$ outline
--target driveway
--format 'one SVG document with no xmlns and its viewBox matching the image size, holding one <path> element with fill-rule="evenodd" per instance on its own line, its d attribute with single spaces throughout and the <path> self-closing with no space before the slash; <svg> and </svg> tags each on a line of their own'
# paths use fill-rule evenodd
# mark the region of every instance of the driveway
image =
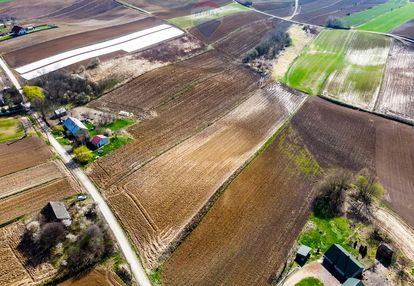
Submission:
<svg viewBox="0 0 414 286">
<path fill-rule="evenodd" d="M 315 261 L 310 263 L 306 265 L 302 268 L 290 275 L 286 280 L 283 286 L 295 286 L 295 284 L 299 282 L 303 279 L 309 277 L 313 277 L 317 278 L 322 281 L 325 286 L 341 286 L 341 284 L 335 277 L 331 275 L 329 271 L 324 268 L 319 262 Z"/>
</svg>

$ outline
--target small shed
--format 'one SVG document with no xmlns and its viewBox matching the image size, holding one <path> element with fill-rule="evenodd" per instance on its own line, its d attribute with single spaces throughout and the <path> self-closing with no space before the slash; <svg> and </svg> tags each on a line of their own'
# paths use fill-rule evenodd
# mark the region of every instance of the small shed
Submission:
<svg viewBox="0 0 414 286">
<path fill-rule="evenodd" d="M 346 280 L 342 285 L 343 286 L 364 286 L 363 282 L 361 280 L 354 278 L 350 278 Z"/>
<path fill-rule="evenodd" d="M 355 278 L 360 277 L 364 269 L 363 265 L 358 261 L 347 251 L 341 246 L 337 244 L 333 244 L 327 251 L 324 255 L 324 264 L 328 266 L 335 271 L 342 280 L 345 280 L 349 278 Z"/>
<path fill-rule="evenodd" d="M 63 124 L 70 134 L 74 136 L 77 136 L 83 133 L 87 133 L 88 132 L 88 128 L 79 120 L 76 118 L 72 117 L 68 117 L 64 122 Z"/>
<path fill-rule="evenodd" d="M 11 33 L 15 36 L 21 36 L 27 34 L 27 30 L 24 28 L 20 26 L 17 26 L 17 25 L 12 28 Z"/>
<path fill-rule="evenodd" d="M 91 143 L 94 147 L 99 148 L 109 143 L 109 138 L 103 135 L 96 135 L 96 137 L 95 135 L 91 141 Z"/>
<path fill-rule="evenodd" d="M 67 115 L 67 110 L 63 107 L 60 108 L 54 111 L 55 118 L 57 119 Z"/>
<path fill-rule="evenodd" d="M 48 220 L 51 221 L 59 221 L 68 226 L 69 225 L 71 224 L 71 219 L 70 215 L 67 210 L 64 203 L 62 202 L 49 202 L 43 210 L 43 213 Z"/>
<path fill-rule="evenodd" d="M 305 245 L 301 245 L 298 250 L 296 254 L 296 258 L 295 260 L 300 266 L 304 265 L 309 258 L 310 256 L 311 248 Z"/>
<path fill-rule="evenodd" d="M 394 252 L 393 248 L 389 245 L 383 242 L 378 246 L 376 254 L 376 259 L 381 262 L 389 265 L 390 264 L 391 264 Z"/>
</svg>

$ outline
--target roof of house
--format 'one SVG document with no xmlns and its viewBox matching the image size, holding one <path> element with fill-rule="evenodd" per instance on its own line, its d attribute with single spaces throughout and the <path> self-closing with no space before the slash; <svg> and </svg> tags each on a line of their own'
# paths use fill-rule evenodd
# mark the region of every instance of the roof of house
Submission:
<svg viewBox="0 0 414 286">
<path fill-rule="evenodd" d="M 301 255 L 302 256 L 306 256 L 304 257 L 308 256 L 311 250 L 311 248 L 305 245 L 301 245 L 297 252 L 297 254 Z"/>
<path fill-rule="evenodd" d="M 341 246 L 337 244 L 333 244 L 327 251 L 324 256 L 326 258 L 333 264 L 342 272 L 345 277 L 353 277 L 364 269 L 363 265 L 358 261 L 349 253 Z"/>
<path fill-rule="evenodd" d="M 73 117 L 69 117 L 65 120 L 64 125 L 68 128 L 74 128 L 72 127 L 76 126 L 80 129 L 85 129 L 85 130 L 89 129 L 78 119 Z"/>
<path fill-rule="evenodd" d="M 66 112 L 66 109 L 63 107 L 60 108 L 54 111 L 55 114 L 58 115 L 62 114 Z"/>
<path fill-rule="evenodd" d="M 65 220 L 70 219 L 70 216 L 63 202 L 49 202 L 49 204 L 57 220 Z"/>
<path fill-rule="evenodd" d="M 363 282 L 361 280 L 354 278 L 349 278 L 341 285 L 344 286 L 364 286 Z"/>
<path fill-rule="evenodd" d="M 91 141 L 91 142 L 93 145 L 97 145 L 102 139 L 107 139 L 107 137 L 103 135 L 96 135 Z"/>
<path fill-rule="evenodd" d="M 12 33 L 17 32 L 21 30 L 24 30 L 24 28 L 20 26 L 16 25 L 12 28 L 11 32 L 14 32 Z"/>
</svg>

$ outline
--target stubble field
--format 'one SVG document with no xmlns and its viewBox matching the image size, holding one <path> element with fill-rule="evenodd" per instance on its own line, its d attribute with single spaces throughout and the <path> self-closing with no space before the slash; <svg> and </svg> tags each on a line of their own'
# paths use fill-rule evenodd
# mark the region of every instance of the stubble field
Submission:
<svg viewBox="0 0 414 286">
<path fill-rule="evenodd" d="M 375 111 L 385 114 L 389 116 L 393 116 L 414 122 L 414 71 L 411 70 L 414 65 L 414 49 L 413 45 L 405 44 L 398 41 L 394 41 L 386 65 L 384 80 L 382 84 L 379 97 L 375 107 Z"/>
<path fill-rule="evenodd" d="M 314 195 L 313 186 L 319 174 L 319 167 L 292 128 L 286 127 L 274 140 L 229 186 L 196 228 L 178 248 L 169 260 L 163 265 L 162 280 L 165 285 L 268 285 L 278 276 L 294 243 L 297 236 L 305 223 L 310 210 L 310 203 Z"/>
</svg>

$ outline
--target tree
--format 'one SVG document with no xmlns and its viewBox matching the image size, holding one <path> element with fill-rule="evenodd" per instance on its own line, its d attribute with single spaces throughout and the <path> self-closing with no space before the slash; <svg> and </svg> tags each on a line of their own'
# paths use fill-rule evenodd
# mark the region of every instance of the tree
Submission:
<svg viewBox="0 0 414 286">
<path fill-rule="evenodd" d="M 356 209 L 360 214 L 364 213 L 369 214 L 374 201 L 381 198 L 384 191 L 382 185 L 378 181 L 375 175 L 371 172 L 367 170 L 363 170 L 358 177 L 354 186 L 355 192 L 353 195 L 353 197 L 356 202 Z"/>
<path fill-rule="evenodd" d="M 93 153 L 85 146 L 81 146 L 79 147 L 74 149 L 75 160 L 81 164 L 86 164 L 92 161 L 94 157 Z"/>
<path fill-rule="evenodd" d="M 319 186 L 319 194 L 314 202 L 314 211 L 316 216 L 324 218 L 328 218 L 342 215 L 343 204 L 345 199 L 345 191 L 349 189 L 351 184 L 352 178 L 352 174 L 346 170 L 338 169 L 339 170 L 334 170 L 327 174 Z"/>
<path fill-rule="evenodd" d="M 50 222 L 52 223 L 47 223 L 41 228 L 39 240 L 39 247 L 41 251 L 47 251 L 58 244 L 58 243 L 63 241 L 64 240 L 66 235 L 66 231 L 62 223 L 58 222 Z"/>
<path fill-rule="evenodd" d="M 329 16 L 327 23 L 326 22 L 326 27 L 336 29 L 348 29 L 350 28 L 348 24 L 343 20 L 337 17 L 335 17 L 331 16 L 330 18 Z"/>
<path fill-rule="evenodd" d="M 42 88 L 41 88 L 37 86 L 24 86 L 23 88 L 23 92 L 29 101 L 29 102 L 33 103 L 37 101 L 44 102 L 45 100 L 45 96 L 44 96 Z"/>
</svg>

